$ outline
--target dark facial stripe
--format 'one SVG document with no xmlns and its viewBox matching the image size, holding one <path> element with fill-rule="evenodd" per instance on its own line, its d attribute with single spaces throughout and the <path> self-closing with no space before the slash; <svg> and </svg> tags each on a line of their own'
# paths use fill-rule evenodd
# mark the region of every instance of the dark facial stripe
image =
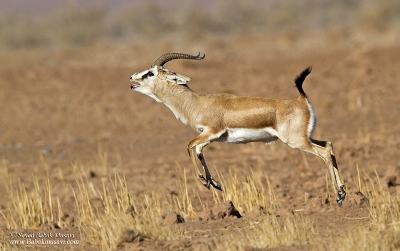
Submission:
<svg viewBox="0 0 400 251">
<path fill-rule="evenodd" d="M 154 76 L 154 73 L 150 71 L 148 72 L 142 76 L 142 80 L 146 79 L 146 78 Z"/>
</svg>

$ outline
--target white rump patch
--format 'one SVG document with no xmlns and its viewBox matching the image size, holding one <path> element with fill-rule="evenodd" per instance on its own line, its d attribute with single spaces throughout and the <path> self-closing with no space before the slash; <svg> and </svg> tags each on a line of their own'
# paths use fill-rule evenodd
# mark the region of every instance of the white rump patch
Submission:
<svg viewBox="0 0 400 251">
<path fill-rule="evenodd" d="M 225 133 L 222 134 L 221 137 L 216 140 L 216 141 L 228 143 L 240 143 L 259 142 L 270 143 L 276 141 L 278 138 L 277 132 L 273 129 L 269 127 L 265 127 L 267 128 L 256 129 L 236 128 L 228 128 Z"/>
<path fill-rule="evenodd" d="M 310 113 L 310 120 L 308 126 L 308 136 L 310 139 L 314 131 L 316 124 L 316 118 L 314 110 L 312 106 L 308 100 L 307 98 L 307 103 Z"/>
</svg>

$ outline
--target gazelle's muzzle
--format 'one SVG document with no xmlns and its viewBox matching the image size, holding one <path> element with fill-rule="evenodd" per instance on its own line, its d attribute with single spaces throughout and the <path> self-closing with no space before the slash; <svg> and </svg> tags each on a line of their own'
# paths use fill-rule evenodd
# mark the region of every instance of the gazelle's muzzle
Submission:
<svg viewBox="0 0 400 251">
<path fill-rule="evenodd" d="M 133 90 L 139 87 L 140 87 L 140 85 L 137 81 L 137 79 L 136 74 L 132 75 L 130 78 L 130 82 L 135 82 L 131 85 L 131 89 Z"/>
<path fill-rule="evenodd" d="M 141 84 L 136 83 L 131 85 L 131 89 L 133 90 L 141 86 L 139 85 Z"/>
</svg>

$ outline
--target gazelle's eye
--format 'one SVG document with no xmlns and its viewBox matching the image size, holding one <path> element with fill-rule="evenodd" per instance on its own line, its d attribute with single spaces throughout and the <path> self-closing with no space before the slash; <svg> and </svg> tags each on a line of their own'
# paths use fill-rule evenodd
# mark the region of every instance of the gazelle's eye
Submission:
<svg viewBox="0 0 400 251">
<path fill-rule="evenodd" d="M 146 78 L 154 76 L 154 73 L 150 71 L 148 72 L 142 76 L 142 80 L 146 79 Z"/>
</svg>

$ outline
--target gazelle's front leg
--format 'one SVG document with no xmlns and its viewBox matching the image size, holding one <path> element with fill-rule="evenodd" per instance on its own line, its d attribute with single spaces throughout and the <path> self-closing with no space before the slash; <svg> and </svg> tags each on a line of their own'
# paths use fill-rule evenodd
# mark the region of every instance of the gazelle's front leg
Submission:
<svg viewBox="0 0 400 251">
<path fill-rule="evenodd" d="M 205 187 L 207 182 L 203 175 L 200 171 L 197 164 L 195 157 L 195 154 L 193 152 L 194 148 L 192 147 L 190 147 L 190 143 L 189 142 L 188 148 L 188 152 L 190 157 L 192 161 L 192 166 L 194 167 L 194 171 L 197 172 L 198 179 Z"/>
<path fill-rule="evenodd" d="M 198 179 L 202 182 L 204 186 L 210 189 L 210 185 L 219 190 L 222 190 L 220 182 L 216 181 L 211 175 L 208 168 L 203 155 L 202 150 L 204 147 L 211 143 L 211 139 L 212 140 L 219 137 L 218 134 L 213 134 L 204 132 L 190 142 L 189 141 L 188 148 L 189 156 L 190 156 L 194 167 L 198 174 Z M 204 175 L 199 171 L 198 166 L 195 158 L 195 154 L 200 161 L 203 167 L 204 173 L 206 177 L 202 176 Z"/>
<path fill-rule="evenodd" d="M 222 188 L 220 182 L 214 179 L 211 175 L 206 164 L 205 159 L 201 151 L 200 154 L 197 155 L 202 164 L 204 171 L 206 175 L 206 182 L 208 182 L 204 185 L 209 189 L 210 188 L 210 184 L 215 188 L 221 191 L 222 191 Z M 196 148 L 197 150 L 197 145 Z M 197 154 L 197 151 L 196 152 Z"/>
</svg>

